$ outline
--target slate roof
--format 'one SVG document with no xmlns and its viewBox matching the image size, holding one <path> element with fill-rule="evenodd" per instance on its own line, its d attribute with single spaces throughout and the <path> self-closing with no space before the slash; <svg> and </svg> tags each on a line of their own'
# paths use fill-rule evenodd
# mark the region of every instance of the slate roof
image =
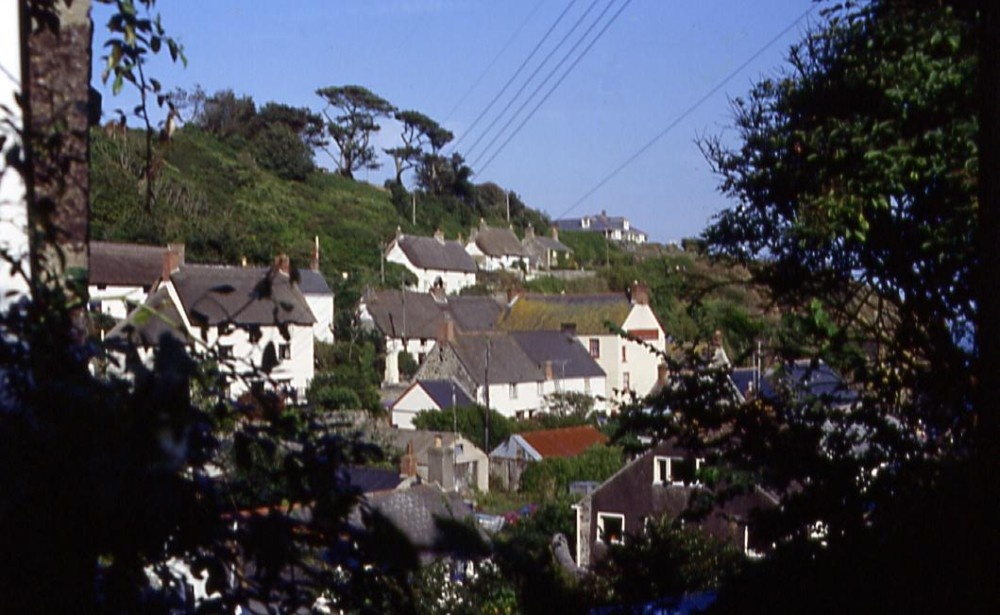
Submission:
<svg viewBox="0 0 1000 615">
<path fill-rule="evenodd" d="M 836 371 L 822 361 L 813 369 L 808 360 L 802 360 L 783 367 L 780 371 L 772 368 L 759 377 L 760 388 L 759 395 L 766 399 L 778 399 L 781 386 L 786 386 L 801 396 L 820 397 L 835 403 L 848 404 L 856 400 L 856 395 L 847 388 L 843 380 Z M 754 368 L 736 368 L 732 371 L 731 378 L 741 395 L 745 398 L 750 394 L 755 374 Z"/>
<path fill-rule="evenodd" d="M 432 237 L 401 235 L 395 240 L 413 265 L 421 269 L 466 272 L 474 273 L 477 269 L 475 263 L 461 244 L 456 241 L 446 240 L 440 241 Z"/>
<path fill-rule="evenodd" d="M 396 526 L 408 539 L 412 545 L 421 551 L 431 551 L 444 537 L 437 523 L 438 519 L 446 520 L 465 521 L 473 524 L 475 520 L 473 509 L 456 492 L 446 493 L 435 487 L 426 484 L 403 490 L 386 491 L 370 494 L 365 498 L 369 506 L 380 513 Z M 360 525 L 360 511 L 356 510 L 352 514 L 350 520 L 354 525 Z"/>
<path fill-rule="evenodd" d="M 602 377 L 607 375 L 584 346 L 571 337 L 560 331 L 522 331 L 510 333 L 534 364 L 544 368 L 545 362 L 552 361 L 553 378 L 579 378 Z"/>
<path fill-rule="evenodd" d="M 450 345 L 477 385 L 481 386 L 486 384 L 486 357 L 488 345 L 490 358 L 488 380 L 490 384 L 530 382 L 537 382 L 545 380 L 545 370 L 536 365 L 518 344 L 514 338 L 507 334 L 459 334 Z"/>
<path fill-rule="evenodd" d="M 191 340 L 184 331 L 182 316 L 165 288 L 161 286 L 141 305 L 111 329 L 105 338 L 111 343 L 126 342 L 139 346 L 156 346 L 161 338 L 165 334 L 185 344 Z"/>
<path fill-rule="evenodd" d="M 608 439 L 606 436 L 590 425 L 555 429 L 524 432 L 517 434 L 544 458 L 572 457 L 580 454 L 588 448 L 597 444 L 606 444 Z"/>
<path fill-rule="evenodd" d="M 359 466 L 346 468 L 344 472 L 348 484 L 365 494 L 396 489 L 403 481 L 398 471 L 369 467 Z"/>
<path fill-rule="evenodd" d="M 535 246 L 543 250 L 547 250 L 563 252 L 571 252 L 570 248 L 558 240 L 547 236 L 534 236 L 536 237 L 525 238 L 522 243 L 527 248 L 530 253 Z"/>
<path fill-rule="evenodd" d="M 424 389 L 434 402 L 442 409 L 451 408 L 453 398 L 455 403 L 454 405 L 459 407 L 473 404 L 474 402 L 458 384 L 450 380 L 422 380 L 415 383 L 415 386 L 419 386 Z"/>
<path fill-rule="evenodd" d="M 485 331 L 494 329 L 503 312 L 503 306 L 491 297 L 483 296 L 449 296 L 445 304 L 439 304 L 440 308 L 450 313 L 454 322 L 459 329 L 466 332 Z"/>
<path fill-rule="evenodd" d="M 333 293 L 321 272 L 306 268 L 299 268 L 299 289 L 303 294 L 312 295 L 332 295 Z"/>
<path fill-rule="evenodd" d="M 561 231 L 586 231 L 599 232 L 619 230 L 625 232 L 629 232 L 646 236 L 648 234 L 641 230 L 630 224 L 628 229 L 625 228 L 626 217 L 616 216 L 608 216 L 603 212 L 600 214 L 585 216 L 578 218 L 559 219 L 554 222 L 555 226 Z M 589 225 L 586 227 L 583 226 L 583 219 L 589 220 Z"/>
<path fill-rule="evenodd" d="M 567 324 L 574 324 L 578 335 L 607 335 L 612 334 L 604 324 L 608 321 L 617 326 L 623 325 L 631 310 L 631 305 L 625 294 L 607 294 L 585 295 L 550 295 L 532 294 L 518 297 L 497 325 L 502 329 L 509 331 L 529 331 L 546 330 L 559 331 Z"/>
<path fill-rule="evenodd" d="M 366 300 L 367 309 L 379 330 L 389 337 L 400 337 L 434 339 L 440 333 L 439 328 L 448 313 L 459 330 L 468 332 L 492 330 L 504 309 L 490 297 L 449 297 L 440 304 L 428 293 L 405 292 L 405 320 L 404 318 L 403 291 L 387 290 L 369 294 Z"/>
<path fill-rule="evenodd" d="M 171 275 L 171 280 L 186 312 L 194 325 L 212 326 L 225 323 L 240 325 L 269 325 L 286 324 L 311 325 L 315 323 L 315 319 L 301 291 L 292 284 L 289 276 L 266 269 L 197 265 L 187 265 L 181 267 Z"/>
<path fill-rule="evenodd" d="M 495 257 L 508 256 L 517 256 L 522 257 L 527 255 L 521 243 L 517 238 L 514 232 L 508 228 L 492 228 L 484 225 L 475 231 L 474 241 L 478 248 L 486 255 Z"/>
<path fill-rule="evenodd" d="M 159 279 L 162 270 L 163 256 L 167 249 L 165 246 L 156 246 L 96 241 L 90 241 L 89 283 L 93 285 L 150 287 Z"/>
</svg>

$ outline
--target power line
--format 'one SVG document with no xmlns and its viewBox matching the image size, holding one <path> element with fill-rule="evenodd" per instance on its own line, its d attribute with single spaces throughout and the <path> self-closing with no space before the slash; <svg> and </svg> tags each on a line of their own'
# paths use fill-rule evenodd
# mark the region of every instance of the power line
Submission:
<svg viewBox="0 0 1000 615">
<path fill-rule="evenodd" d="M 507 50 L 543 4 L 546 0 L 540 0 L 524 20 L 519 25 L 503 46 L 477 78 L 455 104 L 453 108 L 447 113 L 446 118 L 450 118 L 465 101 L 472 92 L 482 81 L 499 59 Z"/>
<path fill-rule="evenodd" d="M 492 107 L 494 103 L 502 97 L 508 88 L 534 56 L 571 8 L 575 4 L 577 0 L 572 0 L 564 9 L 528 55 L 522 62 L 498 93 L 472 123 L 466 131 L 456 140 L 452 142 L 451 147 L 453 151 L 469 132 L 471 132 L 482 118 Z"/>
<path fill-rule="evenodd" d="M 554 219 L 561 219 L 567 215 L 643 154 L 681 122 L 721 89 L 768 49 L 812 13 L 816 7 L 815 3 L 809 8 L 725 77 L 649 141 L 606 176 L 584 195 L 577 200 L 565 211 Z"/>
<path fill-rule="evenodd" d="M 554 67 L 542 80 L 489 142 L 483 151 L 477 157 L 477 162 L 486 156 L 490 149 L 504 133 L 511 124 L 559 69 L 562 65 L 575 51 L 580 44 L 601 20 L 615 0 L 610 0 L 604 9 Z M 597 5 L 600 0 L 593 0 L 586 10 L 551 51 L 509 102 L 502 112 L 494 120 L 467 153 L 470 157 L 475 147 L 482 139 L 503 116 L 538 73 L 564 44 L 579 28 L 589 14 Z"/>
<path fill-rule="evenodd" d="M 632 0 L 626 0 L 582 52 L 577 57 L 536 105 L 479 170 L 480 173 L 487 168 L 490 164 L 504 149 L 555 91 L 583 58 L 593 47 L 629 4 Z M 601 17 L 614 2 L 612 0 L 602 13 Z"/>
<path fill-rule="evenodd" d="M 553 56 L 561 49 L 566 42 L 579 28 L 581 24 L 594 8 L 600 0 L 593 0 L 589 6 L 529 76 L 500 112 L 478 138 L 466 151 L 466 156 L 469 157 L 483 138 L 487 136 L 496 124 L 502 118 Z M 525 101 L 511 119 L 504 125 L 486 148 L 487 151 L 510 124 L 526 103 Z M 542 87 L 551 74 L 543 79 Z M 570 54 L 579 42 L 571 48 Z M 587 32 L 594 27 L 591 25 Z M 534 92 L 527 100 L 534 96 Z M 599 21 L 600 17 L 594 22 Z"/>
</svg>

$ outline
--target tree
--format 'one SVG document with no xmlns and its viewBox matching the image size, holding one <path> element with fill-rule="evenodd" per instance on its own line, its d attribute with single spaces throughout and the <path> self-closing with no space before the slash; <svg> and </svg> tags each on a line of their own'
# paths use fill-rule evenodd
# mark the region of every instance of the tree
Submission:
<svg viewBox="0 0 1000 615">
<path fill-rule="evenodd" d="M 977 156 L 977 13 L 967 7 L 938 3 L 877 1 L 861 6 L 837 6 L 824 12 L 823 22 L 790 50 L 788 72 L 756 84 L 747 98 L 733 102 L 739 144 L 733 149 L 717 138 L 702 143 L 707 157 L 721 178 L 721 190 L 738 203 L 720 214 L 705 233 L 709 252 L 746 266 L 785 314 L 790 345 L 810 352 L 813 368 L 821 361 L 838 368 L 852 384 L 852 401 L 815 393 L 787 379 L 776 396 L 740 405 L 709 391 L 726 380 L 708 364 L 681 374 L 679 385 L 665 390 L 658 406 L 672 409 L 666 423 L 694 446 L 707 445 L 784 497 L 769 527 L 779 545 L 776 556 L 757 567 L 756 587 L 764 592 L 797 582 L 779 573 L 794 571 L 811 591 L 796 594 L 795 608 L 817 612 L 882 609 L 988 611 L 979 581 L 986 570 L 957 552 L 973 552 L 988 527 L 963 521 L 978 514 L 970 455 L 974 455 L 974 380 L 977 291 L 975 287 L 979 160 Z M 774 604 L 736 598 L 722 603 L 748 611 L 774 609 Z M 920 542 L 918 557 L 914 537 L 927 530 L 929 510 L 935 524 L 951 530 Z M 831 593 L 865 598 L 821 605 L 814 598 Z M 816 528 L 822 527 L 823 543 L 814 539 Z"/>
<path fill-rule="evenodd" d="M 377 119 L 387 116 L 395 110 L 393 105 L 364 87 L 355 85 L 319 88 L 316 93 L 327 103 L 322 112 L 327 121 L 326 130 L 338 148 L 339 156 L 330 155 L 335 159 L 339 173 L 348 178 L 353 178 L 354 172 L 363 169 L 377 169 L 380 165 L 376 159 L 374 148 L 370 143 L 371 135 L 380 130 Z M 331 108 L 340 110 L 339 115 L 331 115 Z"/>
<path fill-rule="evenodd" d="M 393 158 L 396 172 L 396 184 L 402 184 L 402 173 L 416 166 L 425 150 L 429 145 L 431 154 L 438 154 L 443 147 L 454 138 L 454 134 L 445 129 L 432 119 L 417 111 L 396 111 L 393 118 L 402 123 L 403 127 L 401 138 L 403 142 L 402 146 L 382 150 Z"/>
<path fill-rule="evenodd" d="M 248 96 L 238 96 L 230 89 L 219 91 L 205 99 L 199 114 L 192 117 L 193 124 L 225 141 L 240 138 L 246 139 L 248 135 L 248 130 L 256 116 L 256 106 L 252 98 Z"/>
</svg>

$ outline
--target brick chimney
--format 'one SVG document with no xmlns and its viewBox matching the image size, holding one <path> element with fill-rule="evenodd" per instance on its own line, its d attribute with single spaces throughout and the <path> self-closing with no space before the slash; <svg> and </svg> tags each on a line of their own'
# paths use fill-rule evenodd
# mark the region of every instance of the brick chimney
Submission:
<svg viewBox="0 0 1000 615">
<path fill-rule="evenodd" d="M 439 228 L 437 228 L 434 233 L 433 238 L 440 244 L 444 244 L 445 239 L 443 231 Z"/>
<path fill-rule="evenodd" d="M 557 226 L 553 225 L 550 230 L 550 234 L 552 239 L 558 241 L 559 239 L 559 232 Z"/>
<path fill-rule="evenodd" d="M 553 380 L 554 376 L 553 375 L 553 366 L 551 360 L 547 360 L 544 362 L 545 378 L 547 380 Z"/>
<path fill-rule="evenodd" d="M 449 314 L 446 313 L 444 320 L 439 324 L 437 341 L 442 344 L 453 342 L 455 338 L 454 324 Z"/>
<path fill-rule="evenodd" d="M 290 275 L 290 258 L 285 254 L 280 254 L 275 257 L 273 267 L 275 271 L 286 275 Z"/>
<path fill-rule="evenodd" d="M 400 475 L 408 478 L 417 477 L 417 460 L 415 455 L 412 440 L 407 443 L 406 453 L 402 457 L 400 463 Z"/>
<path fill-rule="evenodd" d="M 637 305 L 649 305 L 649 294 L 648 287 L 644 284 L 634 281 L 632 285 L 630 295 L 632 304 Z"/>
<path fill-rule="evenodd" d="M 567 336 L 576 337 L 576 323 L 570 322 L 565 322 L 560 324 L 560 331 Z"/>
<path fill-rule="evenodd" d="M 181 266 L 185 264 L 186 243 L 167 243 L 167 250 L 175 252 L 178 256 L 177 265 Z"/>
<path fill-rule="evenodd" d="M 161 276 L 162 281 L 168 281 L 170 278 L 172 273 L 178 270 L 181 262 L 182 257 L 177 251 L 173 250 L 169 248 L 163 252 Z"/>
</svg>

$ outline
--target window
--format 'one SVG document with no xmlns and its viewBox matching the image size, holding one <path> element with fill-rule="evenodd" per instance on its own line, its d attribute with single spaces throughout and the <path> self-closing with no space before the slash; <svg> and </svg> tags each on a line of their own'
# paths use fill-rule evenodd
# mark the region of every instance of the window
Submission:
<svg viewBox="0 0 1000 615">
<path fill-rule="evenodd" d="M 626 391 L 632 390 L 631 389 L 630 376 L 630 372 L 622 372 L 622 389 Z"/>
<path fill-rule="evenodd" d="M 220 359 L 224 360 L 233 359 L 233 346 L 230 344 L 220 344 L 218 347 L 218 354 Z"/>
<path fill-rule="evenodd" d="M 544 383 L 542 382 L 538 382 L 537 385 L 537 395 L 540 397 L 544 395 Z"/>
<path fill-rule="evenodd" d="M 622 345 L 621 350 L 621 362 L 626 364 L 627 360 L 627 347 Z"/>
<path fill-rule="evenodd" d="M 601 542 L 606 542 L 612 544 L 622 544 L 624 539 L 625 522 L 625 518 L 623 514 L 599 512 L 597 518 L 597 540 Z"/>
<path fill-rule="evenodd" d="M 517 388 L 517 384 L 512 382 L 509 386 L 509 395 L 510 399 L 517 399 L 518 397 Z"/>
<path fill-rule="evenodd" d="M 591 356 L 596 359 L 600 357 L 600 340 L 592 337 L 589 341 L 589 351 Z"/>
<path fill-rule="evenodd" d="M 292 358 L 291 351 L 291 345 L 287 343 L 283 344 L 280 344 L 278 348 L 278 356 L 279 360 L 289 360 Z"/>
<path fill-rule="evenodd" d="M 591 392 L 591 383 L 590 378 L 585 378 L 584 381 L 584 392 L 589 395 Z"/>
<path fill-rule="evenodd" d="M 677 456 L 654 456 L 654 484 L 673 485 L 689 485 L 698 484 L 697 473 L 704 461 L 703 459 L 688 459 Z"/>
</svg>

